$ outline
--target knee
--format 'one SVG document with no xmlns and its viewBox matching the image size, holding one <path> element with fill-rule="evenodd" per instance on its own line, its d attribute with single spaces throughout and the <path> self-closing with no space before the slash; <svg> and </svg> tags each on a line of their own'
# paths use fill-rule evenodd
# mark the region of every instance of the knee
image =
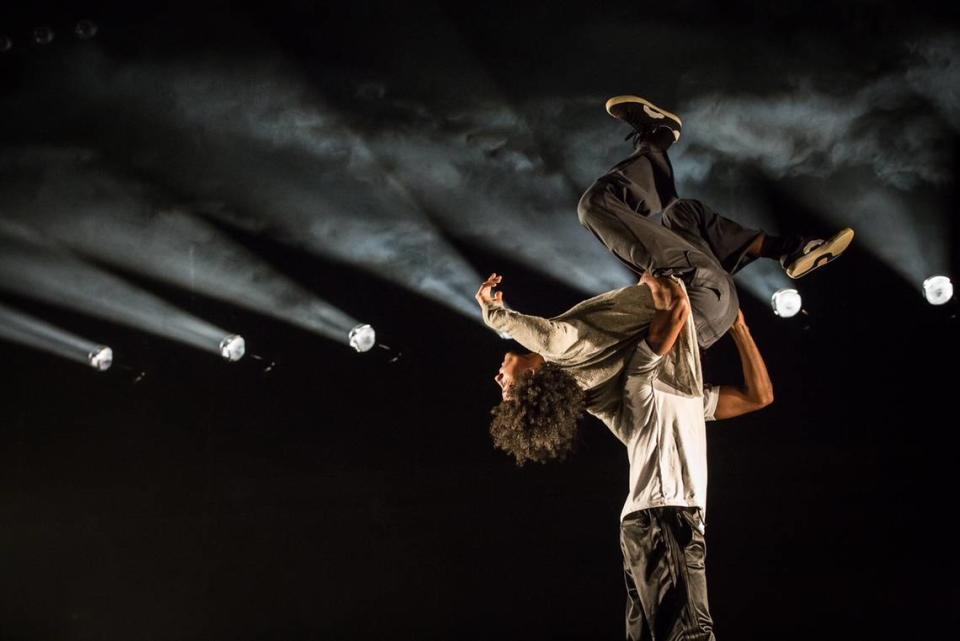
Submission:
<svg viewBox="0 0 960 641">
<path fill-rule="evenodd" d="M 592 221 L 596 220 L 597 215 L 601 211 L 604 197 L 604 190 L 602 186 L 595 182 L 591 187 L 586 190 L 579 200 L 577 208 L 579 222 L 585 227 L 590 228 Z"/>
</svg>

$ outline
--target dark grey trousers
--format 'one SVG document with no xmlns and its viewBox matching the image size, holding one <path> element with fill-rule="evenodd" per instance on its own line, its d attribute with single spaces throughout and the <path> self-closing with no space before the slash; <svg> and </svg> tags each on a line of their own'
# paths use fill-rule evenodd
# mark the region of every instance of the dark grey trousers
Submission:
<svg viewBox="0 0 960 641">
<path fill-rule="evenodd" d="M 761 231 L 746 228 L 722 216 L 698 200 L 677 199 L 672 166 L 665 151 L 648 143 L 641 143 L 633 154 L 598 179 L 582 196 L 578 205 L 579 220 L 616 256 L 639 275 L 646 271 L 675 273 L 685 281 L 690 299 L 700 347 L 708 348 L 725 333 L 736 319 L 739 303 L 732 275 L 755 259 L 746 252 Z"/>
<path fill-rule="evenodd" d="M 696 508 L 661 507 L 642 510 L 627 515 L 621 524 L 621 544 L 627 593 L 626 620 L 626 638 L 631 641 L 715 641 L 712 619 L 709 612 L 705 571 L 706 549 L 699 512 Z"/>
</svg>

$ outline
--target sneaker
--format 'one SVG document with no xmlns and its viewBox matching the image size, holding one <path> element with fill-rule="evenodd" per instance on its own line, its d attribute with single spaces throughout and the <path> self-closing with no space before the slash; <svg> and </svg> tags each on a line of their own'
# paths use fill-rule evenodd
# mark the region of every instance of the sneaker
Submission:
<svg viewBox="0 0 960 641">
<path fill-rule="evenodd" d="M 833 261 L 843 253 L 850 244 L 854 236 L 854 231 L 850 228 L 845 228 L 828 240 L 817 239 L 809 240 L 802 243 L 802 247 L 796 251 L 783 256 L 780 261 L 788 276 L 793 279 L 799 279 L 814 270 Z"/>
<path fill-rule="evenodd" d="M 654 131 L 660 127 L 666 127 L 671 131 L 675 142 L 679 140 L 682 127 L 681 119 L 676 115 L 658 107 L 644 98 L 631 95 L 622 95 L 610 98 L 606 103 L 606 110 L 610 115 L 631 125 L 638 132 L 645 133 Z"/>
</svg>

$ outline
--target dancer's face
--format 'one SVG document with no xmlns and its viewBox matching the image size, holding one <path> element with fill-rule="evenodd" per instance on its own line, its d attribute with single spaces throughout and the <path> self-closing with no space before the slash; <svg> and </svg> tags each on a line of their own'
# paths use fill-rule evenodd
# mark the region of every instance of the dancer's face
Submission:
<svg viewBox="0 0 960 641">
<path fill-rule="evenodd" d="M 543 364 L 543 359 L 539 354 L 533 353 L 522 355 L 512 352 L 507 352 L 504 356 L 503 361 L 495 378 L 496 383 L 501 387 L 503 400 L 513 400 L 512 389 L 521 376 L 534 374 Z"/>
</svg>

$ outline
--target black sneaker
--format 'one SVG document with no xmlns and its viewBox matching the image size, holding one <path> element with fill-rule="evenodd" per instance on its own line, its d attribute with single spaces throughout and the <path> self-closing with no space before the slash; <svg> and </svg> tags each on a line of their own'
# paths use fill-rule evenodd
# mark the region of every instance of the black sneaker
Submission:
<svg viewBox="0 0 960 641">
<path fill-rule="evenodd" d="M 818 239 L 804 239 L 799 249 L 782 257 L 780 261 L 788 276 L 793 279 L 799 279 L 814 270 L 833 261 L 843 253 L 851 243 L 855 232 L 850 228 L 845 228 L 828 240 Z"/>
<path fill-rule="evenodd" d="M 631 95 L 623 95 L 610 98 L 606 103 L 606 110 L 610 115 L 631 125 L 641 135 L 655 131 L 660 127 L 665 127 L 672 131 L 674 142 L 679 141 L 682 125 L 681 119 L 676 115 L 660 108 L 643 98 Z"/>
</svg>

